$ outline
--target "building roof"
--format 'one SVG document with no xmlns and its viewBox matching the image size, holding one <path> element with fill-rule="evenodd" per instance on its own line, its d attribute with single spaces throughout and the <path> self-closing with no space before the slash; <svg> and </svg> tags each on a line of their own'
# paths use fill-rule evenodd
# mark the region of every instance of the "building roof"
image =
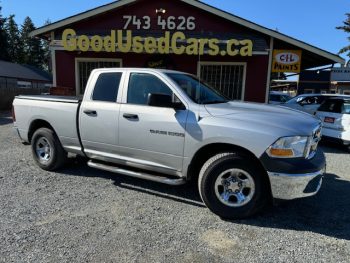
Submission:
<svg viewBox="0 0 350 263">
<path fill-rule="evenodd" d="M 246 27 L 270 36 L 276 39 L 290 44 L 297 47 L 318 55 L 319 56 L 324 57 L 329 64 L 336 63 L 344 64 L 345 60 L 338 55 L 329 52 L 314 46 L 271 29 L 264 27 L 252 22 L 219 9 L 196 0 L 178 0 L 183 2 L 208 12 L 228 20 L 235 23 L 240 24 Z M 47 33 L 76 22 L 90 18 L 94 16 L 102 14 L 123 6 L 136 2 L 138 0 L 119 0 L 87 11 L 67 18 L 37 29 L 31 32 L 30 36 L 35 36 L 47 34 Z"/>
<path fill-rule="evenodd" d="M 14 78 L 22 80 L 26 80 L 48 82 L 52 82 L 52 76 L 48 73 L 38 68 L 32 66 L 26 65 L 22 65 L 5 61 L 0 60 L 0 77 Z"/>
</svg>

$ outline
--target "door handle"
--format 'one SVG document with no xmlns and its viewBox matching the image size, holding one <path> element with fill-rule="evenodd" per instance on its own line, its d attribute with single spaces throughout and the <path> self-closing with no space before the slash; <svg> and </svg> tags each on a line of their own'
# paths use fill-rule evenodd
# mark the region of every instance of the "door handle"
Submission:
<svg viewBox="0 0 350 263">
<path fill-rule="evenodd" d="M 84 113 L 88 115 L 97 115 L 97 111 L 93 110 L 89 110 L 87 109 L 82 111 L 84 112 Z"/>
<path fill-rule="evenodd" d="M 132 120 L 137 120 L 138 119 L 138 115 L 134 114 L 124 113 L 123 116 L 124 118 Z"/>
</svg>

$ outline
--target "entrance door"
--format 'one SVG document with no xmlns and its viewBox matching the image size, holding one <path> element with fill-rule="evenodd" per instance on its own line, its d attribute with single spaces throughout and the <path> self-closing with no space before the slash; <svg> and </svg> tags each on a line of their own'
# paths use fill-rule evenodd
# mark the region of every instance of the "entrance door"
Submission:
<svg viewBox="0 0 350 263">
<path fill-rule="evenodd" d="M 136 164 L 142 168 L 176 175 L 182 170 L 182 166 L 185 134 L 185 126 L 188 110 L 176 110 L 171 108 L 147 106 L 147 102 L 148 94 L 152 93 L 173 95 L 172 90 L 160 79 L 156 75 L 139 72 L 131 72 L 129 76 L 129 81 L 127 93 L 126 103 L 122 104 L 120 109 L 119 124 L 119 145 L 124 156 L 128 157 L 130 162 Z"/>
</svg>

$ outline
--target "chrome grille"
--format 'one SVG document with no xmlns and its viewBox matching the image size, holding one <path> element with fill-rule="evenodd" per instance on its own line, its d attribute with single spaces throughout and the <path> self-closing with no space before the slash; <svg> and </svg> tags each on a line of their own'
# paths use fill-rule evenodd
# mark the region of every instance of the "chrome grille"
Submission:
<svg viewBox="0 0 350 263">
<path fill-rule="evenodd" d="M 313 158 L 316 153 L 318 144 L 321 139 L 321 133 L 322 129 L 320 124 L 313 132 L 310 140 L 308 150 L 309 152 L 307 156 L 309 156 L 306 158 L 310 159 Z"/>
</svg>

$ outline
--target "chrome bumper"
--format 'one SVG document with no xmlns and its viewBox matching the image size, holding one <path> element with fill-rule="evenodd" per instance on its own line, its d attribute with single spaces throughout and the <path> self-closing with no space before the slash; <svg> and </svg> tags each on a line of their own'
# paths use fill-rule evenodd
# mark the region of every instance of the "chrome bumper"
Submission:
<svg viewBox="0 0 350 263">
<path fill-rule="evenodd" d="M 293 199 L 311 196 L 316 194 L 319 190 L 322 184 L 322 179 L 325 169 L 312 173 L 300 174 L 288 174 L 269 172 L 268 173 L 271 185 L 271 189 L 273 198 L 288 200 Z"/>
</svg>

